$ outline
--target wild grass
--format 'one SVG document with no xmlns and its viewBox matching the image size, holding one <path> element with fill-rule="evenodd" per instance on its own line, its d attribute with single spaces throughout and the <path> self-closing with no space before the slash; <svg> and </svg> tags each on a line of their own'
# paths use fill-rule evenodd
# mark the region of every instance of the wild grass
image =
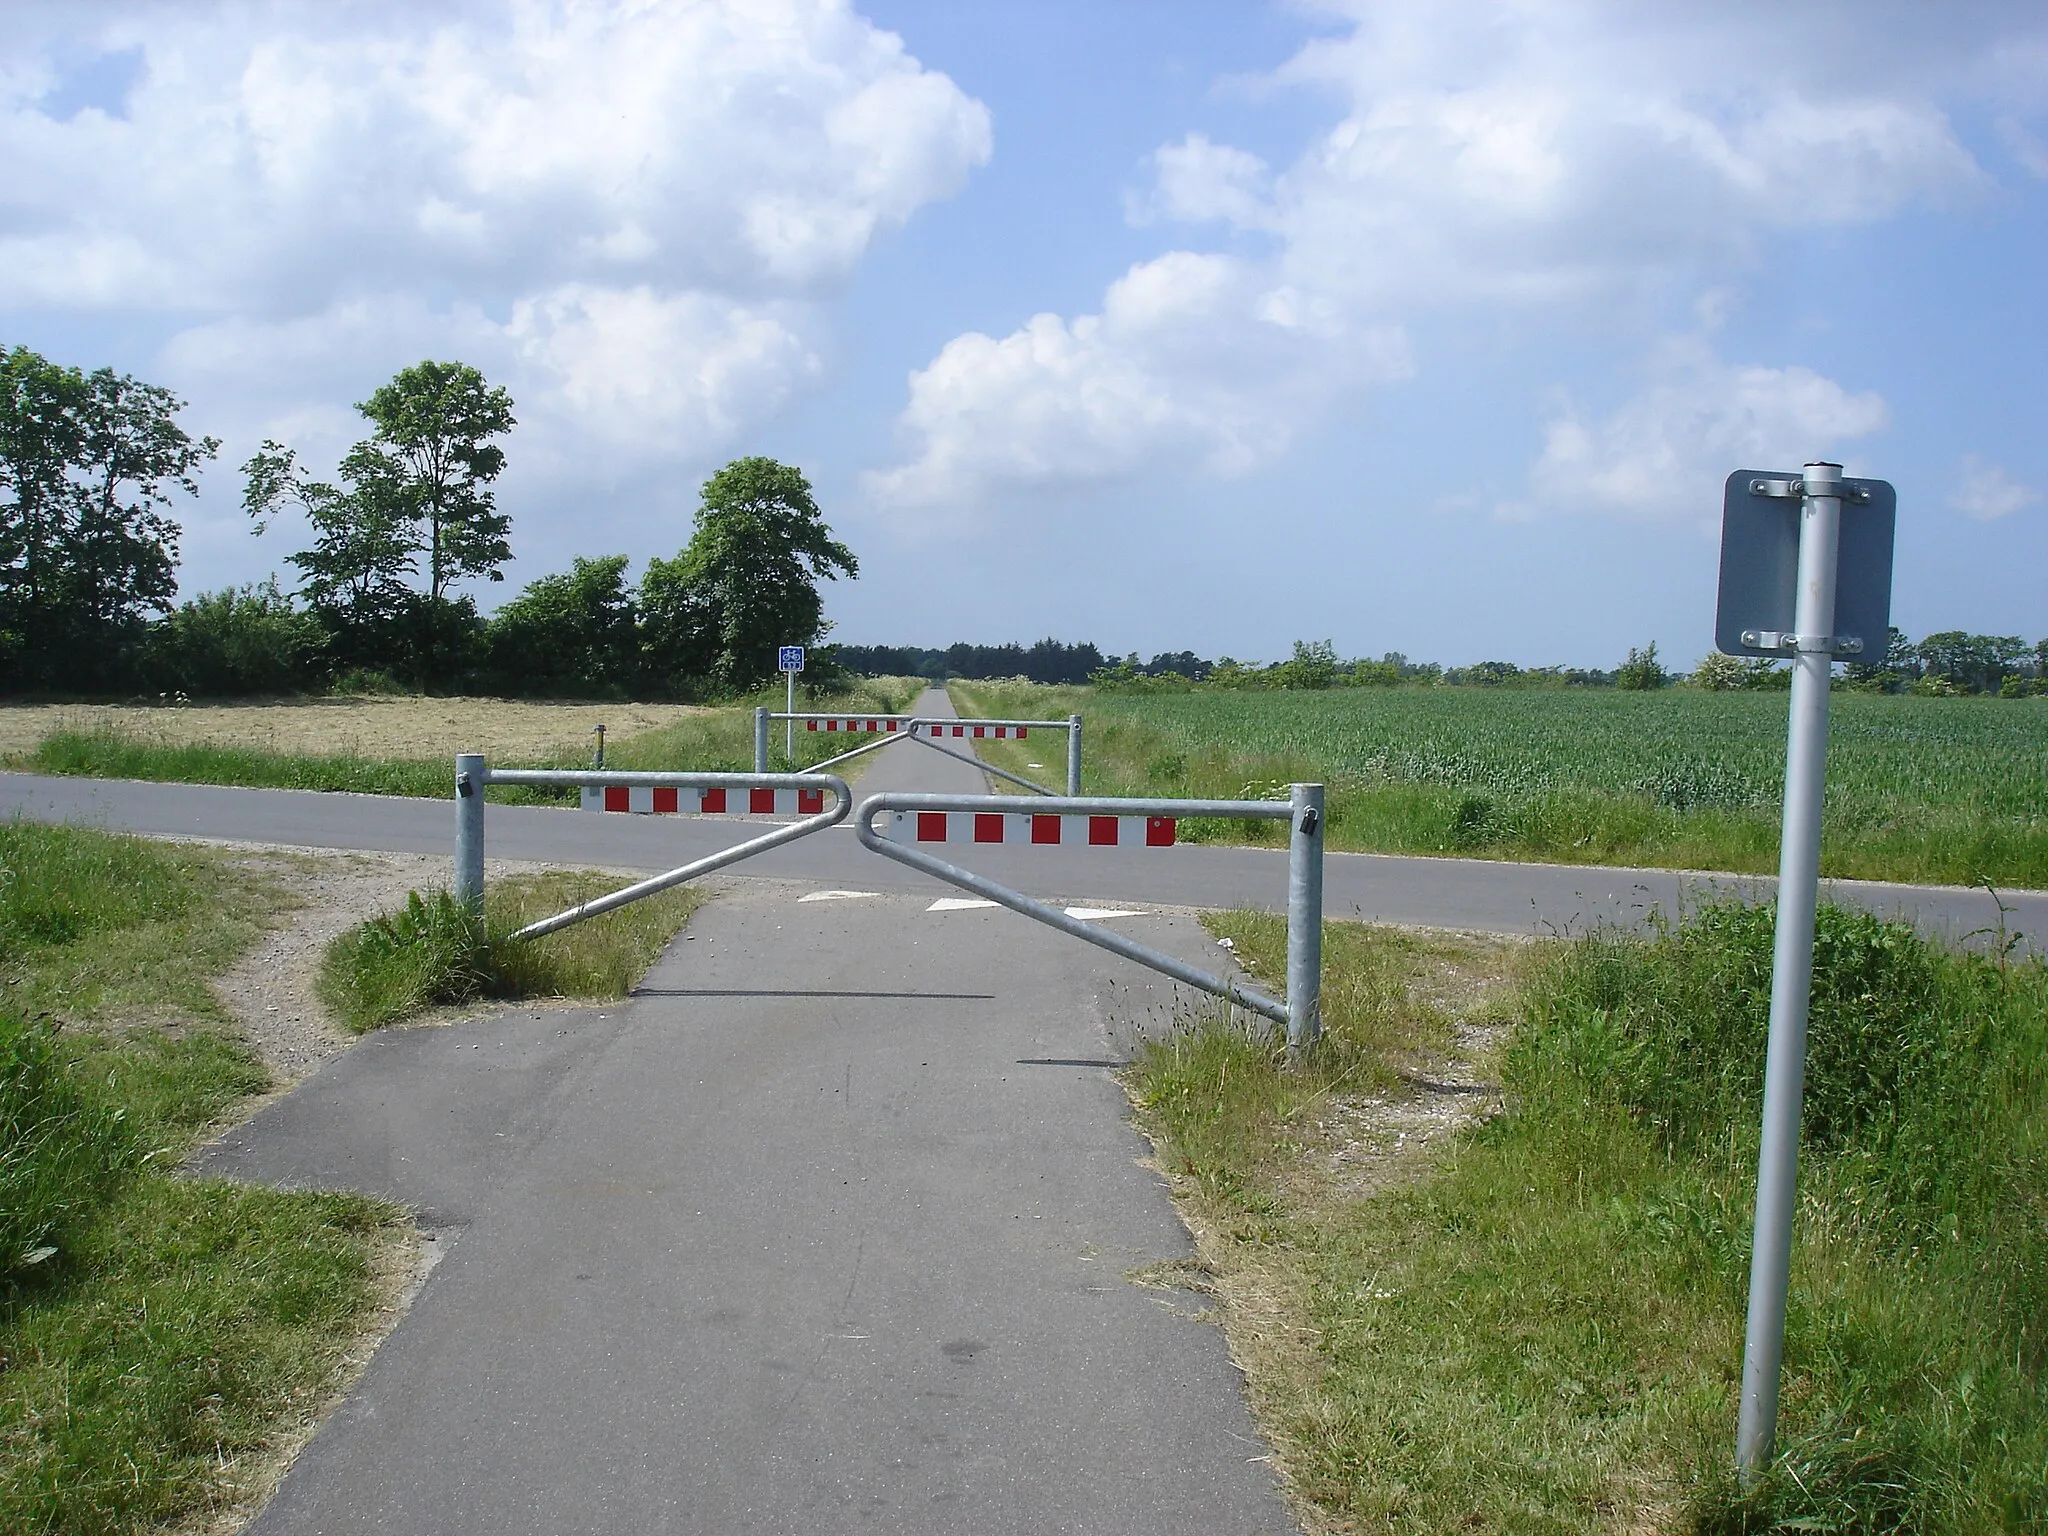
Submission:
<svg viewBox="0 0 2048 1536">
<path fill-rule="evenodd" d="M 951 684 L 962 712 L 1084 717 L 1086 789 L 1092 793 L 1232 798 L 1280 793 L 1294 779 L 1326 783 L 1329 846 L 1361 850 L 1770 873 L 1776 868 L 1787 696 L 1779 693 L 1421 688 L 1133 695 L 1010 684 Z M 1833 696 L 1822 862 L 1828 876 L 2048 888 L 2048 700 L 1944 699 L 1842 693 Z M 1274 839 L 1277 830 L 1236 824 L 1189 827 L 1190 838 Z M 991 760 L 1013 769 L 1035 753 L 1032 743 L 978 743 Z"/>
<path fill-rule="evenodd" d="M 704 898 L 696 888 L 678 887 L 533 940 L 514 941 L 517 928 L 619 887 L 620 878 L 587 872 L 555 872 L 502 880 L 489 887 L 482 920 L 443 890 L 411 893 L 405 905 L 335 938 L 323 958 L 318 987 L 322 999 L 341 1022 L 359 1032 L 401 1021 L 436 1006 L 465 1004 L 480 999 L 545 998 L 616 998 L 627 993 Z"/>
<path fill-rule="evenodd" d="M 89 729 L 61 728 L 43 737 L 34 750 L 11 759 L 10 766 L 47 774 L 437 798 L 450 794 L 451 758 L 366 756 L 354 750 L 286 751 L 228 741 L 169 742 L 103 725 Z M 639 770 L 750 771 L 753 765 L 753 707 L 760 702 L 780 710 L 784 699 L 777 689 L 735 706 L 686 715 L 667 725 L 608 742 L 607 766 Z M 895 714 L 905 709 L 923 685 L 915 679 L 873 679 L 810 707 Z M 793 760 L 776 750 L 784 739 L 781 731 L 771 732 L 771 771 L 800 769 L 834 754 L 845 744 L 844 736 L 798 732 Z M 556 749 L 491 760 L 501 767 L 589 768 L 592 757 L 588 749 Z M 501 803 L 555 803 L 574 794 L 509 786 L 493 786 L 487 798 Z M 347 719 L 336 715 L 336 734 L 346 734 Z"/>
<path fill-rule="evenodd" d="M 1771 949 L 1771 910 L 1723 905 L 1648 937 L 1603 933 L 1537 951 L 1522 982 L 1518 1021 L 1501 1060 L 1506 1112 L 1460 1136 L 1404 1185 L 1366 1199 L 1331 1191 L 1312 1137 L 1275 1121 L 1278 1068 L 1267 1053 L 1194 1077 L 1162 1046 L 1137 1065 L 1134 1089 L 1173 1166 L 1193 1127 L 1242 1119 L 1254 1126 L 1219 1149 L 1225 1170 L 1198 1185 L 1226 1257 L 1275 1271 L 1308 1364 L 1253 1379 L 1292 1485 L 1332 1525 L 1390 1531 L 2022 1532 L 2048 1522 L 2048 1399 L 2041 1380 L 2048 1267 L 2048 966 L 1942 952 L 1900 925 L 1824 908 L 1817 957 L 1800 1207 L 1777 1468 L 1746 1492 L 1731 1471 Z"/>
<path fill-rule="evenodd" d="M 247 949 L 279 895 L 257 872 L 214 850 L 163 847 L 89 830 L 0 825 L 0 1371 L 0 1530 L 30 1532 L 127 1532 L 204 1513 L 234 1501 L 243 1463 L 320 1400 L 365 1314 L 378 1303 L 372 1253 L 393 1241 L 397 1212 L 354 1196 L 287 1194 L 173 1176 L 186 1149 L 240 1099 L 267 1086 L 267 1073 L 225 1023 L 204 979 Z"/>
</svg>

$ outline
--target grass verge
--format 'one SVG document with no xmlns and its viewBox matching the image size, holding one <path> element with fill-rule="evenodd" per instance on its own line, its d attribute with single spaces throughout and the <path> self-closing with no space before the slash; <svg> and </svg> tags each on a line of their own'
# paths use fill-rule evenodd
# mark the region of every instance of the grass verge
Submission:
<svg viewBox="0 0 2048 1536">
<path fill-rule="evenodd" d="M 317 752 L 283 751 L 225 741 L 173 742 L 101 727 L 52 731 L 31 751 L 8 759 L 8 767 L 45 774 L 437 798 L 449 795 L 452 770 L 450 758 L 374 758 L 351 751 Z M 783 700 L 778 690 L 738 706 L 688 715 L 670 724 L 610 742 L 607 766 L 630 770 L 750 771 L 753 765 L 753 706 L 761 702 L 780 710 Z M 874 678 L 818 707 L 880 713 L 900 713 L 923 685 L 915 680 Z M 798 732 L 794 760 L 772 751 L 771 771 L 800 769 L 835 754 L 845 742 L 844 736 Z M 574 798 L 573 792 L 495 785 L 487 794 L 494 803 L 554 803 Z M 588 752 L 556 749 L 498 765 L 577 769 L 591 766 Z M 782 735 L 771 731 L 771 746 L 781 743 Z"/>
<path fill-rule="evenodd" d="M 242 953 L 275 911 L 279 894 L 248 861 L 208 849 L 159 847 L 126 837 L 16 823 L 0 825 L 0 1372 L 0 1530 L 90 1535 L 151 1529 L 225 1508 L 243 1498 L 245 1471 L 324 1398 L 359 1327 L 381 1299 L 374 1263 L 398 1241 L 400 1215 L 383 1203 L 347 1195 L 290 1194 L 180 1178 L 168 1170 L 240 1099 L 267 1086 L 267 1074 L 227 1024 L 204 979 Z"/>
<path fill-rule="evenodd" d="M 335 938 L 324 955 L 318 985 L 322 999 L 340 1022 L 359 1032 L 404 1020 L 435 1006 L 461 1004 L 484 998 L 615 998 L 626 994 L 705 898 L 695 887 L 678 887 L 533 940 L 512 942 L 510 934 L 532 922 L 619 887 L 620 878 L 591 872 L 556 872 L 501 880 L 489 888 L 482 922 L 444 890 L 412 893 L 405 905 Z"/>
<path fill-rule="evenodd" d="M 2048 1259 L 2048 967 L 1943 953 L 1901 927 L 1825 909 L 1817 958 L 1798 1241 L 1776 1473 L 1745 1494 L 1730 1476 L 1771 949 L 1771 911 L 1716 905 L 1647 938 L 1605 933 L 1532 951 L 1520 968 L 1514 1028 L 1498 1056 L 1506 1109 L 1357 1179 L 1358 1147 L 1407 1124 L 1426 1089 L 1362 1097 L 1349 1085 L 1318 1097 L 1326 1067 L 1290 1075 L 1271 1054 L 1214 1028 L 1150 1048 L 1132 1069 L 1133 1096 L 1192 1212 L 1260 1412 L 1313 1525 L 1391 1531 L 2022 1532 L 2048 1522 L 2048 1403 L 2041 1384 Z M 1383 975 L 1417 975 L 1396 953 L 1377 960 Z M 1279 976 L 1279 951 L 1261 939 L 1251 949 Z M 1333 945 L 1332 973 L 1358 963 Z M 1379 1015 L 1404 1030 L 1398 1003 Z"/>
</svg>

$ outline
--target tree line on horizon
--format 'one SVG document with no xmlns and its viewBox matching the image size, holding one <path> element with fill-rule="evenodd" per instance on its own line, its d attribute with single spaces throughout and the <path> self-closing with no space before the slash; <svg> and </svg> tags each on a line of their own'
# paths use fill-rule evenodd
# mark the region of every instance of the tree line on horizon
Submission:
<svg viewBox="0 0 2048 1536">
<path fill-rule="evenodd" d="M 1106 661 L 1094 643 L 1070 645 L 1048 638 L 1029 647 L 956 644 L 945 649 L 840 644 L 829 649 L 840 666 L 859 675 L 921 676 L 937 681 L 1021 678 L 1044 683 L 1081 683 L 1130 692 L 1178 691 L 1197 686 L 1221 689 L 1317 689 L 1406 685 L 1512 688 L 1609 688 L 1648 690 L 1683 683 L 1713 691 L 1789 688 L 1790 667 L 1767 658 L 1738 658 L 1710 652 L 1689 675 L 1665 670 L 1654 642 L 1631 651 L 1612 671 L 1559 666 L 1527 667 L 1499 660 L 1454 667 L 1412 660 L 1399 651 L 1376 658 L 1340 659 L 1331 641 L 1296 641 L 1287 660 L 1263 665 L 1223 656 L 1212 661 L 1188 651 L 1158 653 L 1146 663 L 1135 653 Z M 1981 636 L 1959 631 L 1938 632 L 1916 643 L 1893 627 L 1882 659 L 1844 667 L 1841 685 L 1863 691 L 1943 695 L 2048 693 L 2048 638 L 2029 646 L 2016 637 Z"/>
<path fill-rule="evenodd" d="M 311 478 L 290 446 L 268 440 L 242 466 L 244 508 L 260 536 L 286 511 L 303 515 L 313 542 L 284 556 L 301 578 L 289 592 L 272 579 L 176 601 L 180 528 L 167 509 L 220 451 L 217 437 L 192 437 L 176 420 L 186 404 L 167 390 L 103 368 L 89 374 L 18 346 L 0 352 L 0 695 L 219 697 L 394 690 L 548 697 L 713 699 L 749 693 L 773 675 L 779 645 L 812 647 L 806 685 L 820 691 L 846 675 L 1005 678 L 1130 690 L 1419 686 L 1659 688 L 1674 680 L 1649 644 L 1611 670 L 1412 661 L 1402 653 L 1342 660 L 1330 641 L 1297 641 L 1289 658 L 1268 665 L 1183 651 L 1109 657 L 1092 642 L 923 647 L 820 644 L 828 632 L 819 582 L 858 575 L 856 556 L 830 533 L 802 471 L 761 456 L 735 460 L 705 482 L 688 544 L 629 583 L 629 556 L 576 557 L 486 615 L 460 582 L 500 583 L 511 556 L 511 521 L 493 494 L 515 419 L 509 394 L 463 363 L 425 361 L 400 371 L 355 408 L 372 430 L 342 457 L 332 481 Z M 1914 642 L 1894 628 L 1882 657 L 1845 668 L 1848 687 L 1943 694 L 2048 692 L 2048 642 L 1947 630 Z M 1683 680 L 1710 689 L 1784 687 L 1790 674 L 1782 664 L 1710 654 Z"/>
</svg>

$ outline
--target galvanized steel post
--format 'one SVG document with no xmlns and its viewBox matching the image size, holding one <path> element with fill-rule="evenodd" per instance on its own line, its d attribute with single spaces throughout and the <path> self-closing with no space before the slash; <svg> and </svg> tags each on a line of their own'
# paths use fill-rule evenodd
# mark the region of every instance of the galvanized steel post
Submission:
<svg viewBox="0 0 2048 1536">
<path fill-rule="evenodd" d="M 1839 464 L 1809 463 L 1805 468 L 1797 568 L 1790 709 L 1773 972 L 1754 1237 L 1738 1428 L 1737 1464 L 1746 1481 L 1763 1468 L 1773 1455 L 1796 1197 L 1797 1165 L 1812 967 L 1842 502 Z"/>
<path fill-rule="evenodd" d="M 765 706 L 757 706 L 754 712 L 754 772 L 758 774 L 768 772 L 769 709 Z"/>
<path fill-rule="evenodd" d="M 1322 953 L 1324 785 L 1296 784 L 1291 787 L 1289 878 L 1288 885 L 1287 1040 L 1291 1056 L 1319 1039 Z"/>
<path fill-rule="evenodd" d="M 472 909 L 481 912 L 484 895 L 484 792 L 487 777 L 485 758 L 480 754 L 460 754 L 455 757 L 456 837 L 453 884 L 456 901 Z"/>
<path fill-rule="evenodd" d="M 1078 712 L 1069 715 L 1067 750 L 1067 781 L 1066 792 L 1069 797 L 1079 797 L 1082 791 L 1082 717 Z"/>
</svg>

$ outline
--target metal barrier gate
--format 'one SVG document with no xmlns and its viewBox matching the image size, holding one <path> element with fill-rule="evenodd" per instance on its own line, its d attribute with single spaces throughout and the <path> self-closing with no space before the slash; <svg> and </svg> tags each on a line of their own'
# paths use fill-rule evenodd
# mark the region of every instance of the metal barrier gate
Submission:
<svg viewBox="0 0 2048 1536">
<path fill-rule="evenodd" d="M 1055 790 L 962 751 L 940 745 L 940 739 L 1026 739 L 1031 730 L 1065 732 L 1067 739 L 1066 794 L 1073 797 L 1081 793 L 1082 718 L 1077 712 L 1062 720 L 1021 720 L 834 713 L 775 712 L 761 706 L 754 711 L 754 761 L 756 773 L 767 773 L 770 722 L 783 720 L 793 733 L 796 722 L 802 722 L 807 733 L 873 734 L 877 739 L 823 760 L 808 771 L 829 767 L 908 738 L 1042 795 L 1057 794 Z"/>
<path fill-rule="evenodd" d="M 1288 801 L 1219 801 L 1054 797 L 1026 802 L 1030 810 L 1019 811 L 1016 797 L 884 793 L 864 799 L 855 816 L 856 837 L 870 850 L 1283 1024 L 1290 1053 L 1312 1044 L 1320 1033 L 1324 787 L 1297 783 Z M 1115 932 L 1079 921 L 1062 911 L 920 850 L 916 844 L 958 842 L 1167 847 L 1175 841 L 1178 818 L 1287 819 L 1290 825 L 1286 1003 L 1229 978 L 1215 976 Z M 887 816 L 887 828 L 877 829 L 877 819 Z"/>
<path fill-rule="evenodd" d="M 853 802 L 847 784 L 836 775 L 637 772 L 594 770 L 489 769 L 482 754 L 462 754 L 455 758 L 457 823 L 454 887 L 456 900 L 481 911 L 484 888 L 484 790 L 490 783 L 579 788 L 585 808 L 618 791 L 629 798 L 619 809 L 631 809 L 631 796 L 645 792 L 650 810 L 665 796 L 664 810 L 718 814 L 727 810 L 726 795 L 733 790 L 748 792 L 747 812 L 767 815 L 792 809 L 810 814 L 738 844 L 523 927 L 510 937 L 523 939 L 541 936 L 838 824 L 846 818 Z M 822 803 L 827 790 L 835 797 L 829 811 Z M 789 807 L 776 803 L 785 794 L 796 802 Z M 770 803 L 759 806 L 754 798 L 765 792 Z M 685 792 L 696 792 L 696 803 L 688 803 Z"/>
<path fill-rule="evenodd" d="M 1022 801 L 1016 797 L 883 793 L 862 801 L 854 826 L 860 842 L 872 851 L 1280 1023 L 1292 1053 L 1312 1044 L 1320 1034 L 1323 879 L 1323 785 L 1295 784 L 1287 802 L 1059 797 Z M 1286 1002 L 1231 978 L 1219 977 L 922 851 L 917 844 L 962 843 L 1154 848 L 1174 845 L 1180 818 L 1273 819 L 1290 822 Z M 585 809 L 674 814 L 801 814 L 799 820 L 523 927 L 510 936 L 519 940 L 541 936 L 838 824 L 853 805 L 847 784 L 835 775 L 638 772 L 598 770 L 490 769 L 480 753 L 455 758 L 457 827 L 454 887 L 457 900 L 480 912 L 484 894 L 485 790 L 491 783 L 578 788 Z M 745 808 L 728 798 L 734 790 L 746 792 Z"/>
</svg>

